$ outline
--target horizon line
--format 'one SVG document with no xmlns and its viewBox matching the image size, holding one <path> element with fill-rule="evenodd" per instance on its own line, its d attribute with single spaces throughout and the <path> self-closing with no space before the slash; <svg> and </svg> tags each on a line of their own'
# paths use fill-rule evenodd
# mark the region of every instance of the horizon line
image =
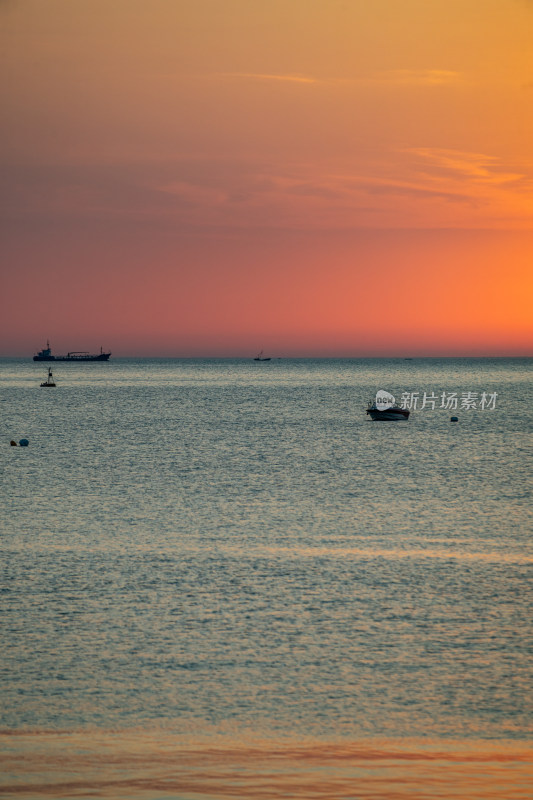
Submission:
<svg viewBox="0 0 533 800">
<path fill-rule="evenodd" d="M 271 361 L 282 360 L 348 360 L 371 359 L 382 359 L 386 360 L 397 359 L 403 360 L 453 358 L 487 359 L 504 358 L 533 358 L 533 353 L 467 354 L 469 353 L 435 354 L 422 354 L 402 355 L 384 354 L 334 355 L 315 355 L 309 354 L 275 355 L 269 356 Z M 113 360 L 122 359 L 142 360 L 157 359 L 192 360 L 202 359 L 231 360 L 254 360 L 255 356 L 251 355 L 228 354 L 224 355 L 217 354 L 173 355 L 164 354 L 140 355 L 132 355 L 125 354 L 114 356 Z M 24 359 L 33 360 L 33 356 L 25 354 L 0 354 L 0 359 Z M 52 362 L 38 361 L 33 363 L 50 363 Z M 58 363 L 69 363 L 58 360 Z M 111 360 L 104 362 L 111 364 Z"/>
</svg>

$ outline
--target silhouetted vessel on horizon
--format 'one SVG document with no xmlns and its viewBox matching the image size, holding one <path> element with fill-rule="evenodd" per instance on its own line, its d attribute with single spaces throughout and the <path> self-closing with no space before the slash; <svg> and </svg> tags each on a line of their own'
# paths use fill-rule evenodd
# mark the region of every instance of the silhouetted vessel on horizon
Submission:
<svg viewBox="0 0 533 800">
<path fill-rule="evenodd" d="M 47 341 L 47 346 L 33 356 L 33 361 L 72 361 L 76 362 L 97 361 L 107 361 L 112 353 L 104 353 L 102 347 L 99 354 L 91 354 L 85 351 L 72 351 L 64 355 L 53 355 L 50 346 L 49 341 Z"/>
<path fill-rule="evenodd" d="M 270 361 L 271 359 L 271 357 L 264 357 L 263 355 L 263 351 L 259 351 L 261 352 L 255 357 L 254 356 L 254 361 Z"/>
</svg>

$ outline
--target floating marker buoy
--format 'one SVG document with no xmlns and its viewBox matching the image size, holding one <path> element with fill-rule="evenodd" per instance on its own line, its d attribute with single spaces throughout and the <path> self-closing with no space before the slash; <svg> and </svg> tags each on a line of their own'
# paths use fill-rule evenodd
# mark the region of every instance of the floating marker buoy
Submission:
<svg viewBox="0 0 533 800">
<path fill-rule="evenodd" d="M 19 445 L 23 447 L 25 447 L 29 445 L 29 440 L 25 439 L 21 439 L 20 441 L 19 439 Z"/>
<path fill-rule="evenodd" d="M 11 446 L 17 446 L 17 442 L 13 440 L 11 440 L 10 443 Z"/>
<path fill-rule="evenodd" d="M 450 420 L 452 422 L 456 422 L 458 421 L 458 417 L 456 416 L 452 416 Z"/>
</svg>

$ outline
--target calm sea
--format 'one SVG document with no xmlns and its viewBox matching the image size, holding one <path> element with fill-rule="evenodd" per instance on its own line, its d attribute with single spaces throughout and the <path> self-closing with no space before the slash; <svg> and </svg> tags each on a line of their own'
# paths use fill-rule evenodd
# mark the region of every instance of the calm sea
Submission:
<svg viewBox="0 0 533 800">
<path fill-rule="evenodd" d="M 513 799 L 531 797 L 530 760 L 533 596 L 531 590 L 531 459 L 527 449 L 532 427 L 531 361 L 526 359 L 206 360 L 113 359 L 107 364 L 55 364 L 56 389 L 39 388 L 47 365 L 14 359 L 0 360 L 2 507 L 0 791 L 5 798 L 133 798 L 137 800 L 191 800 L 299 798 L 322 800 Z M 379 389 L 419 395 L 409 422 L 370 422 L 364 410 Z M 454 392 L 458 409 L 440 407 Z M 29 447 L 9 446 L 24 437 Z"/>
</svg>

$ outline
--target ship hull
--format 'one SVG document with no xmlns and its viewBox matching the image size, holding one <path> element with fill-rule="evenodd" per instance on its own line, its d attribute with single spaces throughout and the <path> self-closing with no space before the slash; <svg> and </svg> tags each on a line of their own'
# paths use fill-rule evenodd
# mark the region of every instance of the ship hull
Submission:
<svg viewBox="0 0 533 800">
<path fill-rule="evenodd" d="M 111 353 L 101 353 L 103 354 L 80 356 L 71 356 L 67 355 L 63 356 L 57 356 L 51 355 L 43 356 L 37 355 L 33 356 L 33 361 L 46 361 L 48 362 L 53 361 L 82 362 L 105 361 L 109 359 Z"/>
<path fill-rule="evenodd" d="M 375 421 L 380 420 L 385 421 L 404 420 L 408 420 L 409 416 L 409 410 L 396 407 L 393 407 L 388 409 L 382 410 L 375 408 L 371 408 L 367 410 L 367 414 L 370 415 L 371 419 Z"/>
</svg>

